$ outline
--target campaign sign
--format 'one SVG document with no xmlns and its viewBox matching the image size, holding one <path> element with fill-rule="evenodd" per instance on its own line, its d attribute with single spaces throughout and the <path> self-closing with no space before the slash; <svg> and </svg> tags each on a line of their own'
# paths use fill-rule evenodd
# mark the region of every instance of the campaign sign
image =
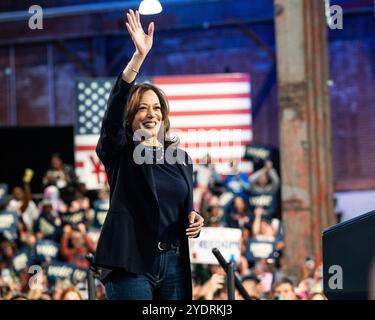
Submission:
<svg viewBox="0 0 375 320">
<path fill-rule="evenodd" d="M 18 217 L 17 213 L 13 211 L 0 211 L 0 233 L 2 233 L 11 238 L 11 239 L 15 239 L 17 236 L 17 225 L 19 220 Z"/>
<path fill-rule="evenodd" d="M 263 208 L 263 209 L 267 210 L 271 215 L 276 209 L 276 200 L 277 202 L 276 194 L 271 192 L 264 192 L 260 193 L 252 192 L 250 196 L 249 195 L 249 200 L 250 208 L 253 209 L 257 207 Z"/>
<path fill-rule="evenodd" d="M 212 248 L 217 248 L 228 262 L 231 261 L 239 262 L 240 258 L 241 236 L 241 230 L 237 228 L 209 227 L 203 227 L 198 238 L 189 239 L 190 253 L 190 258 L 192 263 L 203 264 L 219 264 L 212 252 Z"/>
<path fill-rule="evenodd" d="M 38 221 L 36 226 L 38 231 L 42 232 L 44 234 L 44 238 L 51 238 L 54 236 L 56 236 L 57 232 L 59 229 L 59 227 L 55 225 L 55 223 L 46 218 L 42 216 Z"/>
<path fill-rule="evenodd" d="M 269 160 L 271 157 L 272 150 L 271 148 L 264 145 L 252 144 L 250 144 L 246 146 L 245 155 L 245 159 L 255 162 Z"/>
<path fill-rule="evenodd" d="M 47 266 L 46 274 L 49 281 L 53 282 L 57 279 L 67 279 L 71 281 L 73 283 L 82 282 L 86 281 L 87 277 L 87 270 L 82 268 L 78 268 L 71 264 L 62 262 L 53 262 Z"/>
<path fill-rule="evenodd" d="M 272 259 L 276 258 L 275 241 L 266 241 L 253 239 L 249 239 L 246 243 L 246 253 L 245 255 L 247 259 L 248 260 L 253 262 L 259 259 L 264 258 L 269 259 L 267 258 L 272 258 Z"/>
<path fill-rule="evenodd" d="M 77 225 L 80 223 L 85 223 L 85 212 L 81 210 L 80 211 L 74 212 L 72 212 L 60 213 L 60 217 L 63 225 L 69 224 L 72 225 Z"/>
<path fill-rule="evenodd" d="M 48 256 L 49 257 L 53 260 L 57 258 L 59 250 L 59 245 L 57 242 L 49 240 L 40 240 L 36 242 L 35 249 L 35 253 L 37 261 L 43 262 L 47 260 Z"/>
<path fill-rule="evenodd" d="M 20 251 L 15 254 L 12 260 L 12 267 L 16 274 L 18 274 L 23 270 L 30 265 L 30 258 L 28 252 L 29 251 L 23 250 L 25 251 Z"/>
<path fill-rule="evenodd" d="M 104 201 L 98 200 L 93 203 L 94 219 L 92 225 L 94 228 L 98 228 L 99 229 L 103 226 L 109 207 L 109 201 Z"/>
</svg>

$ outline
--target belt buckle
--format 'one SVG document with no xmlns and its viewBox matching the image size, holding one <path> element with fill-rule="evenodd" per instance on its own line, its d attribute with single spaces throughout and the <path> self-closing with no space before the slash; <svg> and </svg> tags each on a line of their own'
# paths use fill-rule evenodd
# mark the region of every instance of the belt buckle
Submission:
<svg viewBox="0 0 375 320">
<path fill-rule="evenodd" d="M 158 242 L 158 245 L 157 246 L 160 251 L 163 251 L 168 250 L 161 247 L 162 242 Z"/>
</svg>

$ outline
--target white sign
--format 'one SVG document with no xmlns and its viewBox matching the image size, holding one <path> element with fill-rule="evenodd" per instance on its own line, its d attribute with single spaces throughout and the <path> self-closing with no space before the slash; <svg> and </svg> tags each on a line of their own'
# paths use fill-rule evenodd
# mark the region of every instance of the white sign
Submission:
<svg viewBox="0 0 375 320">
<path fill-rule="evenodd" d="M 209 264 L 218 264 L 216 257 L 212 254 L 212 249 L 215 248 L 219 249 L 224 258 L 229 262 L 234 259 L 234 261 L 238 263 L 240 259 L 241 237 L 241 230 L 236 228 L 208 227 L 202 228 L 199 238 L 189 239 L 190 253 L 190 258 L 192 263 Z"/>
</svg>

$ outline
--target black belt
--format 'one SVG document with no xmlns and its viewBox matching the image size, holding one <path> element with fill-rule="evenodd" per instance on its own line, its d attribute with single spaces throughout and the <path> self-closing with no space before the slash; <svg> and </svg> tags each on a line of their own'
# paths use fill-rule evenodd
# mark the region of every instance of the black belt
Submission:
<svg viewBox="0 0 375 320">
<path fill-rule="evenodd" d="M 158 242 L 157 246 L 160 251 L 164 251 L 175 250 L 178 248 L 178 245 L 161 242 Z"/>
</svg>

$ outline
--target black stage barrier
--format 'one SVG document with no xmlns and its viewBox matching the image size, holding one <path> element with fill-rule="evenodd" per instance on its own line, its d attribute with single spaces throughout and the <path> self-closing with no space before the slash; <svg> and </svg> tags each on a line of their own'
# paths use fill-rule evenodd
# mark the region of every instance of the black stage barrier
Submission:
<svg viewBox="0 0 375 320">
<path fill-rule="evenodd" d="M 323 269 L 324 291 L 328 299 L 340 300 L 343 299 L 374 299 L 375 275 L 375 210 L 331 227 L 325 230 L 323 234 Z"/>
</svg>

